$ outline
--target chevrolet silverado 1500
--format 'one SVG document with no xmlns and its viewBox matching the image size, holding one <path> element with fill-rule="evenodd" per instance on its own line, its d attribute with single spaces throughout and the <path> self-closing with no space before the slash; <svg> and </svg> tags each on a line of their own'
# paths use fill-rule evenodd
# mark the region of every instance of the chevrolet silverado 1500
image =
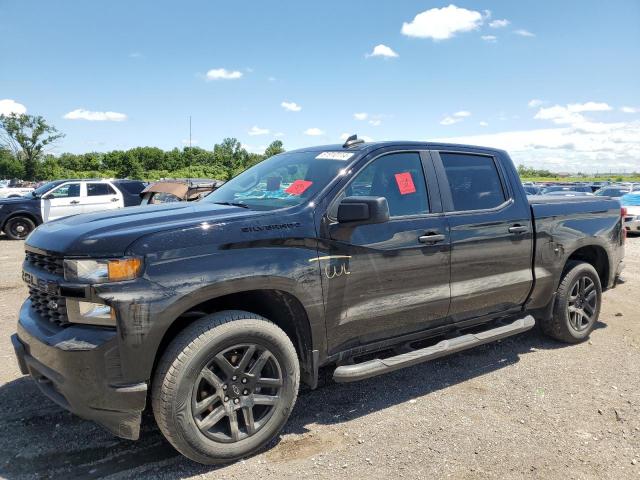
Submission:
<svg viewBox="0 0 640 480">
<path fill-rule="evenodd" d="M 362 143 L 353 137 L 344 144 L 302 149 L 274 156 L 245 171 L 202 200 L 74 216 L 41 225 L 27 238 L 23 277 L 30 294 L 20 311 L 17 332 L 12 338 L 22 372 L 35 378 L 44 394 L 76 414 L 98 422 L 120 437 L 138 439 L 142 411 L 150 404 L 159 427 L 175 448 L 198 463 L 224 463 L 256 452 L 279 433 L 294 406 L 300 381 L 315 389 L 321 367 L 332 367 L 336 382 L 350 382 L 402 368 L 526 331 L 537 323 L 549 336 L 569 344 L 586 340 L 598 320 L 602 291 L 613 287 L 622 268 L 625 235 L 619 202 L 604 197 L 528 198 L 505 151 L 472 146 L 410 142 Z"/>
</svg>

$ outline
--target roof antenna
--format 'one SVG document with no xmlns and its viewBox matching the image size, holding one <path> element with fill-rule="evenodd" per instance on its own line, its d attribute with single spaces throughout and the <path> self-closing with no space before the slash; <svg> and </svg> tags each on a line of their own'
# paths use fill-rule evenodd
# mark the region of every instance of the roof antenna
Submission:
<svg viewBox="0 0 640 480">
<path fill-rule="evenodd" d="M 343 145 L 343 148 L 349 148 L 356 145 L 363 143 L 364 143 L 364 139 L 358 139 L 356 134 L 355 134 L 348 137 Z"/>
</svg>

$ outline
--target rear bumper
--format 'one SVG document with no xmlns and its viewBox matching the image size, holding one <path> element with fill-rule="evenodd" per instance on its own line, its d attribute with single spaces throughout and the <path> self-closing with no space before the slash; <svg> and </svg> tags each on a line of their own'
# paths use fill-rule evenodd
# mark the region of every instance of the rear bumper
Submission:
<svg viewBox="0 0 640 480">
<path fill-rule="evenodd" d="M 110 382 L 111 378 L 117 377 L 120 369 L 117 334 L 115 330 L 89 326 L 76 325 L 60 328 L 40 318 L 30 305 L 28 299 L 22 306 L 19 317 L 17 333 L 11 338 L 21 372 L 32 376 L 43 393 L 57 404 L 81 417 L 97 422 L 119 437 L 135 440 L 139 437 L 141 414 L 146 405 L 147 383 L 126 385 Z"/>
<path fill-rule="evenodd" d="M 640 233 L 640 218 L 636 217 L 629 217 L 629 220 L 625 219 L 623 223 L 624 228 L 629 232 L 636 232 Z"/>
</svg>

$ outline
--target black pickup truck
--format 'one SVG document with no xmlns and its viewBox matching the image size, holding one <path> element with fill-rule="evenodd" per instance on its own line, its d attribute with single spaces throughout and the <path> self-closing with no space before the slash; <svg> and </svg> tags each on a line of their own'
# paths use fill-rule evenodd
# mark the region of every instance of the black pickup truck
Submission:
<svg viewBox="0 0 640 480">
<path fill-rule="evenodd" d="M 353 137 L 345 143 L 293 151 L 274 156 L 245 171 L 199 202 L 128 208 L 120 211 L 70 217 L 39 226 L 27 239 L 23 278 L 30 292 L 20 312 L 17 333 L 12 338 L 22 372 L 30 374 L 48 397 L 76 414 L 99 422 L 119 437 L 138 439 L 142 411 L 150 404 L 161 431 L 177 450 L 199 463 L 219 463 L 241 458 L 261 448 L 280 432 L 294 406 L 300 381 L 315 389 L 321 367 L 334 366 L 333 377 L 338 383 L 360 380 L 523 332 L 538 323 L 544 332 L 565 343 L 587 339 L 599 316 L 602 291 L 614 286 L 622 268 L 625 237 L 619 202 L 607 198 L 585 197 L 528 200 L 510 158 L 505 151 L 472 146 L 410 142 L 362 143 Z"/>
</svg>

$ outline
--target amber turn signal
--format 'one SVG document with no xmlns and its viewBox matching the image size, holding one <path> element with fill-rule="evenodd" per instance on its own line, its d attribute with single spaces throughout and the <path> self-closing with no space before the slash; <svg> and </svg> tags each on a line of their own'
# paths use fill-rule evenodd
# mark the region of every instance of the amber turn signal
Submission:
<svg viewBox="0 0 640 480">
<path fill-rule="evenodd" d="M 136 257 L 123 259 L 111 260 L 108 263 L 108 279 L 113 282 L 133 279 L 137 277 L 142 267 L 142 260 Z"/>
</svg>

